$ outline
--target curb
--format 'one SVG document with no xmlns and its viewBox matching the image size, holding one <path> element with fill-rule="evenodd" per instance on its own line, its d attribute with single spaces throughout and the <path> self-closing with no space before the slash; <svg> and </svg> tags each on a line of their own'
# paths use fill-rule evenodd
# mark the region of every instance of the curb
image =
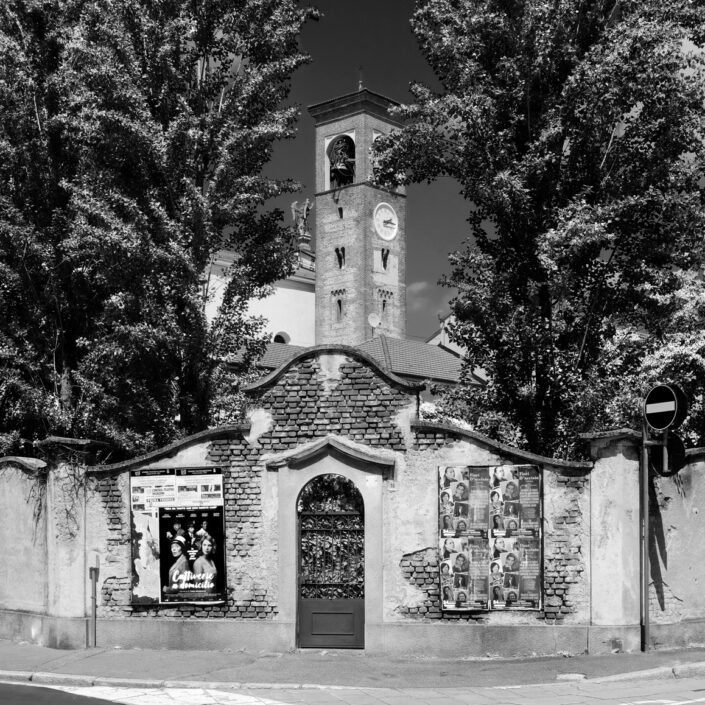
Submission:
<svg viewBox="0 0 705 705">
<path fill-rule="evenodd" d="M 385 688 L 361 686 L 328 685 L 305 683 L 276 683 L 176 680 L 165 680 L 94 676 L 62 673 L 0 670 L 0 681 L 15 683 L 31 683 L 37 685 L 86 687 L 94 686 L 151 689 L 174 688 L 218 690 L 360 690 L 399 690 L 396 688 Z M 654 680 L 705 677 L 705 661 L 672 666 L 666 666 L 643 670 L 627 672 L 594 678 L 558 678 L 550 683 L 509 686 L 491 686 L 486 690 L 501 689 L 516 689 L 526 687 L 543 687 L 562 684 L 569 681 L 594 684 L 624 682 L 639 680 Z M 579 674 L 567 674 L 574 677 Z"/>
<path fill-rule="evenodd" d="M 251 689 L 266 690 L 359 690 L 360 686 L 325 685 L 304 683 L 273 683 L 214 681 L 192 681 L 135 679 L 115 677 L 90 676 L 86 675 L 45 672 L 7 671 L 0 670 L 0 682 L 22 683 L 26 682 L 36 685 L 87 687 L 99 686 L 103 687 L 146 688 L 160 689 L 165 688 L 203 689 L 214 690 L 247 690 Z M 373 688 L 365 687 L 365 690 L 378 690 L 381 688 Z"/>
<path fill-rule="evenodd" d="M 613 675 L 589 679 L 585 682 L 596 683 L 605 683 L 638 680 L 653 680 L 675 678 L 679 678 L 700 677 L 705 676 L 705 662 L 694 662 L 692 663 L 674 666 L 666 666 L 638 671 L 627 672 Z"/>
</svg>

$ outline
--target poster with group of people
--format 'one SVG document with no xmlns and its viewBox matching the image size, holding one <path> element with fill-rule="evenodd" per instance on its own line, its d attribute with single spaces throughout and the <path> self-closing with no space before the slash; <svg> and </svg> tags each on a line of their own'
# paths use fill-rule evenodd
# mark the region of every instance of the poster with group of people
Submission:
<svg viewBox="0 0 705 705">
<path fill-rule="evenodd" d="M 132 517 L 132 563 L 133 567 L 132 602 L 137 604 L 152 603 L 211 603 L 225 600 L 224 521 L 223 480 L 220 468 L 180 468 L 131 471 L 130 486 Z"/>
<path fill-rule="evenodd" d="M 541 474 L 537 465 L 504 466 L 464 466 L 439 468 L 439 534 L 441 601 L 444 610 L 471 610 L 541 609 Z"/>
</svg>

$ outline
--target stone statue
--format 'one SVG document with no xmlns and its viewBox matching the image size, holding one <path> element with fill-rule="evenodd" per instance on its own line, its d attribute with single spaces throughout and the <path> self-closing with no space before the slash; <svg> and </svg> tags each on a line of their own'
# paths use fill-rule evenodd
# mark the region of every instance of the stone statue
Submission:
<svg viewBox="0 0 705 705">
<path fill-rule="evenodd" d="M 307 222 L 309 214 L 314 204 L 307 198 L 305 202 L 299 207 L 298 201 L 294 201 L 291 205 L 291 210 L 297 233 L 298 240 L 300 248 L 309 250 L 311 237 Z"/>
</svg>

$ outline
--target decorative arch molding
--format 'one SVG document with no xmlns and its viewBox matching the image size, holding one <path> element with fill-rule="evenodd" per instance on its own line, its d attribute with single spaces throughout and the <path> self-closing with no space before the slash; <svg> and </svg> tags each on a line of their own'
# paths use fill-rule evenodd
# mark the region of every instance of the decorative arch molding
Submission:
<svg viewBox="0 0 705 705">
<path fill-rule="evenodd" d="M 375 371 L 375 373 L 387 382 L 402 391 L 411 394 L 417 394 L 425 389 L 425 385 L 420 383 L 411 383 L 406 381 L 394 374 L 383 369 L 376 360 L 357 348 L 351 346 L 334 344 L 310 347 L 296 354 L 270 373 L 258 380 L 248 385 L 243 386 L 242 390 L 246 393 L 255 394 L 272 386 L 294 365 L 310 357 L 318 357 L 325 354 L 336 354 L 348 356 L 364 363 Z"/>
<path fill-rule="evenodd" d="M 263 458 L 265 466 L 268 470 L 277 470 L 286 466 L 295 468 L 313 461 L 326 454 L 335 454 L 342 460 L 358 464 L 361 463 L 371 466 L 370 470 L 381 471 L 394 469 L 396 462 L 396 455 L 394 451 L 373 448 L 350 440 L 345 437 L 332 434 L 287 451 Z"/>
</svg>

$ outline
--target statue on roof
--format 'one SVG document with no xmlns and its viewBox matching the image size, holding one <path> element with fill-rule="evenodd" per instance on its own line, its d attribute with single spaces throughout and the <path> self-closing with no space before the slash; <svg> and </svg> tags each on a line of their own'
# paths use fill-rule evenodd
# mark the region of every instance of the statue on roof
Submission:
<svg viewBox="0 0 705 705">
<path fill-rule="evenodd" d="M 307 198 L 305 202 L 300 207 L 298 201 L 294 201 L 291 206 L 292 217 L 296 228 L 299 244 L 303 249 L 307 249 L 311 239 L 311 235 L 308 226 L 307 220 L 314 203 Z"/>
</svg>

